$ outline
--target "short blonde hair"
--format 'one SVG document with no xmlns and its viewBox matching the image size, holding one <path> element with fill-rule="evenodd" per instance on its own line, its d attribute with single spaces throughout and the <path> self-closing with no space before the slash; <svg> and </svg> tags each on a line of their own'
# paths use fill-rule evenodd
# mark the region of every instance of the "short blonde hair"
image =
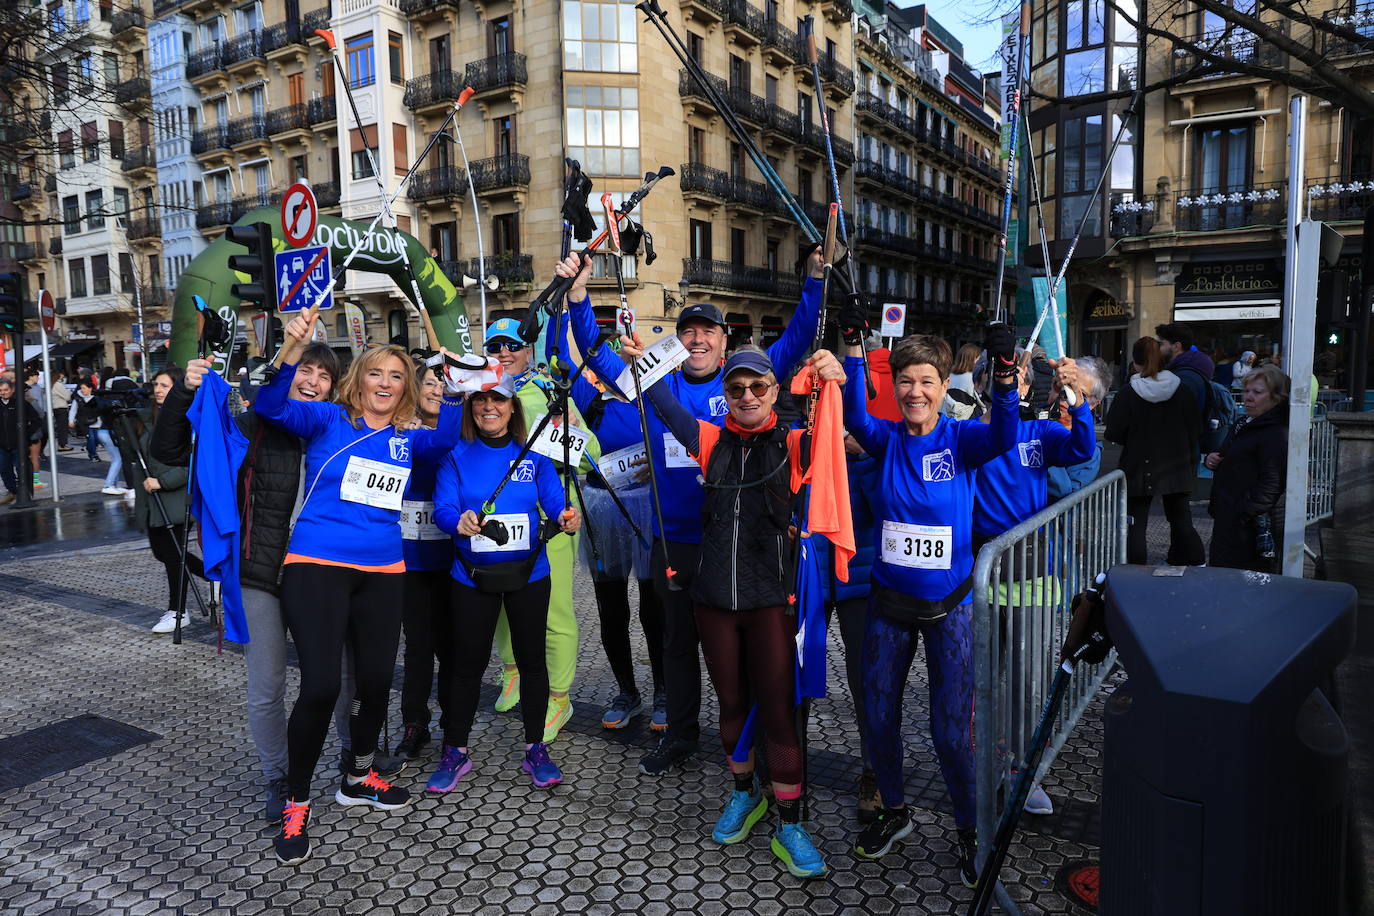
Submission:
<svg viewBox="0 0 1374 916">
<path fill-rule="evenodd" d="M 1249 385 L 1252 380 L 1262 380 L 1278 404 L 1285 402 L 1289 399 L 1290 377 L 1277 366 L 1272 364 L 1265 364 L 1251 369 L 1244 377 L 1243 385 Z"/>
<path fill-rule="evenodd" d="M 383 365 L 389 359 L 395 358 L 402 368 L 404 386 L 391 416 L 392 423 L 398 418 L 408 420 L 416 417 L 419 400 L 419 386 L 410 357 L 401 347 L 393 345 L 377 345 L 369 348 L 351 363 L 339 386 L 337 400 L 346 410 L 356 429 L 363 413 L 362 400 L 362 380 L 368 372 Z"/>
</svg>

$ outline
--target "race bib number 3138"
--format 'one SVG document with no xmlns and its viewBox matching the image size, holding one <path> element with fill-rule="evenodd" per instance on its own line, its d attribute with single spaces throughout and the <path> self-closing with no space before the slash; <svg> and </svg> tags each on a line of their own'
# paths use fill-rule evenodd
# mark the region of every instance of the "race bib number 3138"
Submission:
<svg viewBox="0 0 1374 916">
<path fill-rule="evenodd" d="M 409 468 L 354 456 L 348 461 L 340 486 L 340 499 L 389 510 L 399 511 L 402 506 L 402 498 L 410 472 Z"/>
<path fill-rule="evenodd" d="M 952 540 L 952 528 L 948 526 L 928 526 L 907 524 L 885 520 L 882 525 L 881 540 L 881 559 L 891 565 L 917 569 L 947 570 L 951 568 Z"/>
</svg>

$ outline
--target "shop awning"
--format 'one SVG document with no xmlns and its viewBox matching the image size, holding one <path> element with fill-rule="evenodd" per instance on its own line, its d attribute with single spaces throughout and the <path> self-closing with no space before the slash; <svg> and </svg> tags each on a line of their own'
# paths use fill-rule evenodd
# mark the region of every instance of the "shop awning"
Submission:
<svg viewBox="0 0 1374 916">
<path fill-rule="evenodd" d="M 102 345 L 99 341 L 80 340 L 82 341 L 70 341 L 59 345 L 53 348 L 50 353 L 50 358 L 68 358 L 83 354 Z"/>
<path fill-rule="evenodd" d="M 1174 321 L 1234 321 L 1276 319 L 1281 318 L 1281 301 L 1277 299 L 1252 299 L 1223 301 L 1175 303 Z"/>
</svg>

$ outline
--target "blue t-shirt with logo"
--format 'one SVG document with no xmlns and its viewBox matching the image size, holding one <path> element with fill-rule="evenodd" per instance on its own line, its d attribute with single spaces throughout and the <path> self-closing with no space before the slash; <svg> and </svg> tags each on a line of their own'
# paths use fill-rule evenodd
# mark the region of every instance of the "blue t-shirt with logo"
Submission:
<svg viewBox="0 0 1374 916">
<path fill-rule="evenodd" d="M 451 538 L 433 523 L 433 495 L 438 463 L 424 463 L 413 468 L 404 496 L 401 523 L 403 554 L 407 571 L 447 571 L 452 566 L 454 550 Z"/>
<path fill-rule="evenodd" d="M 1015 445 L 1018 401 L 1014 387 L 993 395 L 990 424 L 974 420 L 957 421 L 942 415 L 929 435 L 910 434 L 904 422 L 881 420 L 868 414 L 863 357 L 849 357 L 844 361 L 847 380 L 844 393 L 845 423 L 864 451 L 880 462 L 879 481 L 873 493 L 875 559 L 872 576 L 875 583 L 922 599 L 941 600 L 954 592 L 973 571 L 972 519 L 975 470 Z"/>
<path fill-rule="evenodd" d="M 466 509 L 481 514 L 482 506 L 509 470 L 522 448 L 514 439 L 495 446 L 486 440 L 461 441 L 438 466 L 434 488 L 435 522 L 440 529 L 450 535 L 459 555 L 451 561 L 451 576 L 462 585 L 473 586 L 463 562 L 474 567 L 527 559 L 534 550 L 539 553 L 529 581 L 535 581 L 549 576 L 549 565 L 543 544 L 539 541 L 540 507 L 549 519 L 557 519 L 565 508 L 563 490 L 556 467 L 549 459 L 532 451 L 522 459 L 496 501 L 492 514 L 504 523 L 511 538 L 502 546 L 479 536 L 470 538 L 457 535 L 459 520 Z"/>
<path fill-rule="evenodd" d="M 977 472 L 974 511 L 974 533 L 981 537 L 995 537 L 1036 514 L 1048 504 L 1047 487 L 1049 468 L 1076 465 L 1092 456 L 1095 445 L 1095 432 L 1091 409 L 1082 401 L 1072 410 L 1073 426 L 1071 431 L 1052 419 L 1022 420 L 1017 424 L 1016 441 L 1012 449 L 984 464 Z"/>
</svg>

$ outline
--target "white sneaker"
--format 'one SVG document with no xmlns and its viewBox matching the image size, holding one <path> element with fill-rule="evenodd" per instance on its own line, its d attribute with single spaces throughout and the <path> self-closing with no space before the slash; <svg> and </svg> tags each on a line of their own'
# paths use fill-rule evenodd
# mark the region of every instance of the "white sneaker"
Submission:
<svg viewBox="0 0 1374 916">
<path fill-rule="evenodd" d="M 103 487 L 100 492 L 107 495 L 123 496 L 127 493 L 124 488 L 112 487 Z"/>
<path fill-rule="evenodd" d="M 133 489 L 126 489 L 122 491 L 125 499 L 131 501 L 136 499 L 136 491 Z"/>
<path fill-rule="evenodd" d="M 155 634 L 169 634 L 174 632 L 176 627 L 176 610 L 168 609 L 155 625 L 151 628 L 151 632 Z M 183 611 L 182 616 L 182 626 L 184 630 L 190 623 L 190 615 L 188 611 Z"/>
<path fill-rule="evenodd" d="M 1038 815 L 1053 815 L 1054 809 L 1051 800 L 1045 791 L 1038 785 L 1033 785 L 1023 809 L 1028 813 Z"/>
</svg>

